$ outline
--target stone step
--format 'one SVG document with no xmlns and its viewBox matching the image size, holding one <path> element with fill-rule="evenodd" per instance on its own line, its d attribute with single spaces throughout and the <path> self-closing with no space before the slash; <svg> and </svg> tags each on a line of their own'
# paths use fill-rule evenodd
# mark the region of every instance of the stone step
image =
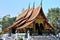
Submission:
<svg viewBox="0 0 60 40">
<path fill-rule="evenodd" d="M 53 37 L 45 37 L 41 36 L 43 37 L 39 36 L 38 37 L 36 36 L 32 37 L 31 36 L 30 40 L 57 40 Z"/>
</svg>

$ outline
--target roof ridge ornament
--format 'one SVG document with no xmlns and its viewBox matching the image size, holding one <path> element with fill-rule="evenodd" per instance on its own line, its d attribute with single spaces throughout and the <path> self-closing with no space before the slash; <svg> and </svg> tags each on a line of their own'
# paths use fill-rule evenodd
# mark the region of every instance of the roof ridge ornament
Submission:
<svg viewBox="0 0 60 40">
<path fill-rule="evenodd" d="M 35 2 L 33 2 L 33 10 L 35 7 Z"/>
<path fill-rule="evenodd" d="M 40 6 L 41 5 L 42 7 L 42 1 L 44 0 L 41 0 Z"/>
<path fill-rule="evenodd" d="M 30 9 L 30 4 L 29 2 L 28 9 Z"/>
<path fill-rule="evenodd" d="M 24 11 L 24 8 L 21 10 Z"/>
</svg>

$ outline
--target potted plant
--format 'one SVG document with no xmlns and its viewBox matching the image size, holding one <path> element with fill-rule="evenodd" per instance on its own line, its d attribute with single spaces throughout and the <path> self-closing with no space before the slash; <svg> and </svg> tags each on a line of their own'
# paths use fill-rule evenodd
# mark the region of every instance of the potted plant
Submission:
<svg viewBox="0 0 60 40">
<path fill-rule="evenodd" d="M 0 32 L 0 38 L 2 36 L 2 32 Z"/>
<path fill-rule="evenodd" d="M 19 40 L 23 40 L 23 38 L 19 38 Z"/>
</svg>

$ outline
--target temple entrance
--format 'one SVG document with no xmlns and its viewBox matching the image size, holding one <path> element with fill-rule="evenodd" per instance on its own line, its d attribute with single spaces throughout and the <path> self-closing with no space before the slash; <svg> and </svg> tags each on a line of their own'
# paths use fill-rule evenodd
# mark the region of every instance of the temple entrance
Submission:
<svg viewBox="0 0 60 40">
<path fill-rule="evenodd" d="M 41 22 L 40 24 L 38 32 L 39 31 L 38 33 L 41 35 L 42 35 L 44 28 L 43 24 Z"/>
<path fill-rule="evenodd" d="M 41 31 L 44 30 L 44 27 L 42 23 L 40 23 L 40 26 L 37 22 L 35 25 L 35 29 L 38 30 L 38 35 L 42 35 L 43 32 Z"/>
<path fill-rule="evenodd" d="M 16 28 L 14 27 L 13 26 L 11 31 L 14 35 L 16 32 Z"/>
</svg>

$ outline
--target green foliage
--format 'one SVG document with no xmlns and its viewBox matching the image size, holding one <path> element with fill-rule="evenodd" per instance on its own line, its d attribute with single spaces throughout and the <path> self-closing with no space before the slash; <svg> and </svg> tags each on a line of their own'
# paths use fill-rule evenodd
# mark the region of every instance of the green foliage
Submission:
<svg viewBox="0 0 60 40">
<path fill-rule="evenodd" d="M 23 40 L 23 38 L 19 38 L 19 40 Z"/>
<path fill-rule="evenodd" d="M 0 22 L 3 28 L 7 27 L 12 24 L 13 24 L 14 20 L 15 22 L 16 17 L 10 17 L 10 15 L 7 15 L 3 17 L 1 22 Z"/>
<path fill-rule="evenodd" d="M 47 17 L 51 25 L 57 28 L 60 28 L 60 8 L 52 8 L 48 10 L 48 16 Z"/>
<path fill-rule="evenodd" d="M 2 33 L 3 32 L 0 32 L 0 36 Z"/>
<path fill-rule="evenodd" d="M 3 32 L 0 32 L 0 36 L 4 35 L 3 34 Z"/>
<path fill-rule="evenodd" d="M 59 30 L 55 30 L 51 33 L 54 35 L 58 34 Z"/>
</svg>

